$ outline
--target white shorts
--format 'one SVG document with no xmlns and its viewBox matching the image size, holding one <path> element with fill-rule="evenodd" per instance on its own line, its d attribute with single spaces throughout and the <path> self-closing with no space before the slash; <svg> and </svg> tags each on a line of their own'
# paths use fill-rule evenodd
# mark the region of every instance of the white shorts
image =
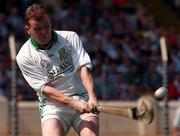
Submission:
<svg viewBox="0 0 180 136">
<path fill-rule="evenodd" d="M 59 120 L 63 127 L 66 134 L 67 134 L 71 126 L 73 127 L 76 132 L 80 132 L 79 131 L 78 129 L 81 122 L 83 120 L 88 117 L 98 117 L 98 115 L 97 114 L 89 113 L 82 113 L 84 114 L 77 113 L 75 109 L 73 109 L 73 108 L 58 104 L 47 104 L 49 105 L 44 105 L 44 106 L 40 108 L 41 112 L 41 125 L 47 120 L 53 118 Z M 80 96 L 76 96 L 72 98 L 82 100 L 84 100 L 79 97 Z"/>
</svg>

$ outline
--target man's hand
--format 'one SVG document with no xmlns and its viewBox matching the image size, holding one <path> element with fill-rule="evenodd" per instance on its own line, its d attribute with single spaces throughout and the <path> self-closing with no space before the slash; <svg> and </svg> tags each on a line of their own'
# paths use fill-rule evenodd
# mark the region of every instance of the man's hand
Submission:
<svg viewBox="0 0 180 136">
<path fill-rule="evenodd" d="M 98 103 L 96 97 L 97 96 L 90 96 L 88 101 L 88 105 L 89 104 L 91 108 L 98 105 Z"/>
<path fill-rule="evenodd" d="M 83 101 L 76 100 L 72 100 L 72 107 L 78 111 L 76 112 L 84 113 L 88 113 L 92 111 L 93 106 L 89 105 L 87 102 Z"/>
</svg>

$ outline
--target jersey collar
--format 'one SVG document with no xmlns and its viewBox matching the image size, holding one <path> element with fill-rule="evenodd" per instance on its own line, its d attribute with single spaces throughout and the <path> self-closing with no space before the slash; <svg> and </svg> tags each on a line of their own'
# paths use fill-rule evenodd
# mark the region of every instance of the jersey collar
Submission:
<svg viewBox="0 0 180 136">
<path fill-rule="evenodd" d="M 40 46 L 31 35 L 30 40 L 33 46 L 37 49 L 45 50 L 48 49 L 49 50 L 57 40 L 58 35 L 57 34 L 56 32 L 52 31 L 52 39 L 49 43 L 46 48 L 41 48 Z"/>
</svg>

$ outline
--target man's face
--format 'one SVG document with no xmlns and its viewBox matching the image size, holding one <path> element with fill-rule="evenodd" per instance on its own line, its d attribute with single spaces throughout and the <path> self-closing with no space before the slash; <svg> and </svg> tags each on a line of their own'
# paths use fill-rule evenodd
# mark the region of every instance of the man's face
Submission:
<svg viewBox="0 0 180 136">
<path fill-rule="evenodd" d="M 52 25 L 50 20 L 48 16 L 45 16 L 41 19 L 43 20 L 38 20 L 38 21 L 34 19 L 30 19 L 29 22 L 29 24 L 25 26 L 25 28 L 28 34 L 32 36 L 38 44 L 44 46 L 42 45 L 46 45 L 50 42 L 51 38 L 51 29 Z"/>
</svg>

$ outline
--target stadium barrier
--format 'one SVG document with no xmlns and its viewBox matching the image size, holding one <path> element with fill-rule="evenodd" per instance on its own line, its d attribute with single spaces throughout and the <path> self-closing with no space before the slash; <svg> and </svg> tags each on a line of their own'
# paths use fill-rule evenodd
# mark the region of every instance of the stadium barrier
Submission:
<svg viewBox="0 0 180 136">
<path fill-rule="evenodd" d="M 3 97 L 0 97 L 0 135 L 3 134 L 8 134 L 10 129 L 9 124 L 9 118 L 10 114 L 9 109 L 9 103 L 7 99 Z"/>
<path fill-rule="evenodd" d="M 149 125 L 144 125 L 143 123 L 133 120 L 122 117 L 112 115 L 103 113 L 100 114 L 100 136 L 121 135 L 131 135 L 131 134 L 139 136 L 147 136 L 158 135 L 163 133 L 163 103 L 154 101 L 155 115 L 154 121 Z M 27 101 L 23 101 L 18 103 L 19 113 L 19 122 L 18 120 L 19 133 L 20 135 L 29 136 L 31 135 L 36 136 L 41 136 L 40 119 L 39 117 L 38 102 L 36 101 L 31 102 Z M 0 135 L 8 136 L 10 129 L 10 116 L 9 101 L 4 98 L 5 97 L 0 97 Z M 102 105 L 126 107 L 129 106 L 133 106 L 137 103 L 129 101 L 128 101 L 100 101 L 101 106 Z M 172 123 L 176 108 L 180 105 L 177 101 L 172 101 L 170 102 L 169 103 L 169 122 L 170 132 L 172 129 Z M 75 134 L 73 129 L 71 129 L 68 135 L 69 136 L 78 136 Z"/>
</svg>

